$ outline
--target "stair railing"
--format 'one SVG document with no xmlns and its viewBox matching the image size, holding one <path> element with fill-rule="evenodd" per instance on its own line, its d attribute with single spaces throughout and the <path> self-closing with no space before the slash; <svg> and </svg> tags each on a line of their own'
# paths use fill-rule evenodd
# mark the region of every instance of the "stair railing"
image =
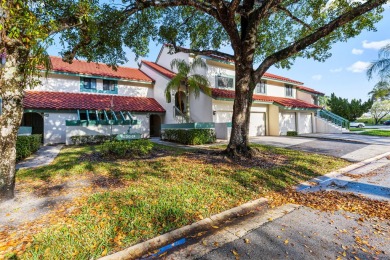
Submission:
<svg viewBox="0 0 390 260">
<path fill-rule="evenodd" d="M 177 106 L 173 106 L 173 115 L 179 123 L 191 123 L 192 121 L 189 117 L 182 112 Z"/>
<path fill-rule="evenodd" d="M 346 119 L 331 112 L 324 109 L 323 110 L 319 110 L 317 113 L 317 116 L 331 122 L 336 125 L 340 126 L 340 127 L 348 129 L 349 127 L 349 121 Z"/>
</svg>

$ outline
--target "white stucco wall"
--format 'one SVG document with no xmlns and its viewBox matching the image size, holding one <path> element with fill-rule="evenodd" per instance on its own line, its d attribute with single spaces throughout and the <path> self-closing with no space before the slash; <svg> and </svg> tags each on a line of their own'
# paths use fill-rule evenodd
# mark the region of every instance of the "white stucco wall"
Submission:
<svg viewBox="0 0 390 260">
<path fill-rule="evenodd" d="M 120 81 L 119 83 L 118 81 L 118 95 L 126 96 L 143 97 L 148 97 L 153 98 L 154 94 L 153 93 L 153 88 L 152 84 L 141 84 L 129 82 Z M 101 85 L 101 89 L 103 89 L 103 85 Z"/>
<path fill-rule="evenodd" d="M 44 114 L 44 143 L 45 145 L 50 144 L 61 143 L 65 143 L 66 139 L 66 125 L 65 121 L 68 120 L 77 120 L 77 114 L 75 113 L 57 113 L 53 111 L 54 112 L 48 112 Z"/>
<path fill-rule="evenodd" d="M 52 91 L 69 92 L 76 93 L 80 92 L 80 78 L 79 76 L 72 76 L 61 74 L 56 74 L 50 73 L 47 78 L 41 78 L 41 84 L 33 90 Z M 144 84 L 142 83 L 127 81 L 122 81 L 118 80 L 118 85 L 117 83 L 118 91 L 118 95 L 128 96 L 145 97 L 153 97 L 153 83 L 148 83 Z M 96 79 L 96 89 L 103 91 L 103 79 Z M 92 78 L 94 76 L 87 76 Z M 82 93 L 88 93 L 86 92 L 81 92 Z M 98 92 L 94 94 L 99 94 Z M 100 94 L 105 94 L 104 92 Z"/>
<path fill-rule="evenodd" d="M 50 73 L 47 78 L 42 77 L 40 80 L 41 80 L 41 84 L 34 88 L 34 90 L 49 91 L 73 92 L 80 92 L 80 77 L 76 76 L 72 76 L 61 74 L 54 74 Z"/>
<path fill-rule="evenodd" d="M 90 126 L 66 126 L 65 134 L 66 136 L 66 145 L 72 144 L 71 138 L 72 136 L 95 135 L 126 134 L 129 128 L 129 125 L 112 125 L 114 126 L 106 125 L 92 125 Z M 149 128 L 149 117 L 145 114 L 136 114 L 135 117 L 140 123 L 140 124 L 131 127 L 131 133 L 141 133 L 142 138 L 148 138 L 150 133 Z"/>
<path fill-rule="evenodd" d="M 211 97 L 201 92 L 198 98 L 196 98 L 192 93 L 190 96 L 190 116 L 193 121 L 198 122 L 213 122 L 213 114 L 212 103 L 213 101 Z"/>
<path fill-rule="evenodd" d="M 187 61 L 185 62 L 189 62 L 189 54 L 187 53 L 183 53 L 181 52 L 173 54 L 169 54 L 169 48 L 165 46 L 163 46 L 160 55 L 157 60 L 156 63 L 172 71 L 170 64 L 173 59 L 181 59 Z M 175 69 L 173 69 L 174 73 L 178 71 Z"/>
<path fill-rule="evenodd" d="M 315 117 L 316 131 L 316 133 L 342 133 L 342 128 L 338 126 L 334 125 L 323 119 L 318 117 Z"/>
<path fill-rule="evenodd" d="M 162 123 L 165 124 L 173 123 L 177 123 L 173 116 L 174 96 L 172 98 L 171 103 L 167 103 L 166 99 L 165 98 L 165 94 L 164 94 L 166 86 L 170 79 L 157 72 L 153 69 L 143 63 L 140 69 L 155 81 L 155 84 L 153 90 L 153 96 L 158 103 L 166 110 L 165 116 L 162 116 Z"/>
</svg>

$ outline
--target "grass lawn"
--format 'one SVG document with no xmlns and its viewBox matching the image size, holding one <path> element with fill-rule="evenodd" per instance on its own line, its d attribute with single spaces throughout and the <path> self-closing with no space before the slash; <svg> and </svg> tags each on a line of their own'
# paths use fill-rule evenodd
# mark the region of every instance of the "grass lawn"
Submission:
<svg viewBox="0 0 390 260">
<path fill-rule="evenodd" d="M 359 128 L 352 127 L 348 129 L 350 130 L 349 131 L 353 132 L 358 131 L 365 131 L 369 129 Z"/>
<path fill-rule="evenodd" d="M 358 134 L 364 135 L 375 136 L 379 136 L 390 137 L 390 130 L 378 130 L 380 129 L 368 130 L 367 128 L 367 130 L 361 133 Z"/>
<path fill-rule="evenodd" d="M 28 259 L 86 259 L 97 258 L 188 224 L 276 191 L 280 191 L 314 177 L 348 165 L 346 161 L 328 156 L 258 145 L 252 145 L 259 151 L 253 159 L 234 161 L 219 155 L 155 145 L 152 154 L 141 158 L 107 159 L 99 156 L 99 146 L 65 147 L 51 165 L 33 169 L 19 170 L 17 174 L 17 186 L 20 191 L 37 194 L 42 197 L 75 195 L 71 199 L 51 206 L 51 211 L 36 220 L 14 227 L 0 228 L 0 259 L 2 246 L 8 246 L 8 253 L 17 252 L 18 256 Z"/>
</svg>

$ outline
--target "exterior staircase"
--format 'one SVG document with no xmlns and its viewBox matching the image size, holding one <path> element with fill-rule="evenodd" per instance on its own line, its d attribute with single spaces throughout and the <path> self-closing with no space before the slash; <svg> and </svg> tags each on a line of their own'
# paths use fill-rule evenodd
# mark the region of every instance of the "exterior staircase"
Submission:
<svg viewBox="0 0 390 260">
<path fill-rule="evenodd" d="M 349 132 L 348 127 L 349 129 L 349 122 L 348 120 L 333 113 L 324 109 L 317 111 L 316 119 L 317 131 L 317 132 L 322 133 L 338 133 Z"/>
<path fill-rule="evenodd" d="M 191 118 L 186 115 L 176 106 L 174 106 L 173 109 L 173 115 L 177 122 L 180 123 L 194 123 L 194 122 Z"/>
</svg>

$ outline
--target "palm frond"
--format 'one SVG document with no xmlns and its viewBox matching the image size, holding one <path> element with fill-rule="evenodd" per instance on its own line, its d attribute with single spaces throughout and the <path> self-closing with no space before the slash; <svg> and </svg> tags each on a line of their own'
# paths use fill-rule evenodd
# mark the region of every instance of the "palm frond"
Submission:
<svg viewBox="0 0 390 260">
<path fill-rule="evenodd" d="M 185 60 L 181 59 L 173 59 L 171 62 L 171 68 L 172 70 L 176 68 L 178 72 L 178 73 L 187 74 L 190 72 L 190 67 L 186 62 Z"/>
<path fill-rule="evenodd" d="M 190 67 L 191 71 L 195 72 L 197 68 L 207 69 L 207 65 L 203 59 L 199 57 L 195 57 L 191 63 Z"/>
</svg>

